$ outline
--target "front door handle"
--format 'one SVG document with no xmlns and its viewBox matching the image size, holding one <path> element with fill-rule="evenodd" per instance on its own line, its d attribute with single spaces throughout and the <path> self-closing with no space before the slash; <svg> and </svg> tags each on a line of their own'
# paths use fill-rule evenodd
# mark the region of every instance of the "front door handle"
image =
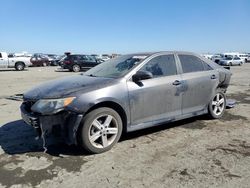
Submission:
<svg viewBox="0 0 250 188">
<path fill-rule="evenodd" d="M 212 75 L 211 78 L 212 79 L 216 79 L 216 75 Z"/>
<path fill-rule="evenodd" d="M 172 84 L 176 86 L 181 84 L 181 81 L 177 80 L 175 80 Z"/>
</svg>

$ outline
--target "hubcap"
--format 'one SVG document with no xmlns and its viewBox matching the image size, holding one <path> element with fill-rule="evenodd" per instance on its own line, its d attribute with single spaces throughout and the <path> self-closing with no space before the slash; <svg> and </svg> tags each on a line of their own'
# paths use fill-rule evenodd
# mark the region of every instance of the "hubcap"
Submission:
<svg viewBox="0 0 250 188">
<path fill-rule="evenodd" d="M 73 69 L 75 72 L 79 72 L 80 69 L 79 66 L 74 66 Z"/>
<path fill-rule="evenodd" d="M 22 65 L 18 65 L 17 68 L 19 70 L 23 69 L 22 68 Z"/>
<path fill-rule="evenodd" d="M 222 94 L 218 93 L 214 98 L 212 102 L 212 108 L 213 112 L 215 115 L 219 115 L 222 114 L 223 111 L 225 107 L 225 100 Z"/>
<path fill-rule="evenodd" d="M 114 117 L 110 115 L 104 115 L 97 117 L 92 123 L 89 129 L 89 135 L 88 133 L 90 143 L 95 147 L 98 148 L 105 148 L 112 144 L 116 138 L 118 133 L 118 124 Z"/>
</svg>

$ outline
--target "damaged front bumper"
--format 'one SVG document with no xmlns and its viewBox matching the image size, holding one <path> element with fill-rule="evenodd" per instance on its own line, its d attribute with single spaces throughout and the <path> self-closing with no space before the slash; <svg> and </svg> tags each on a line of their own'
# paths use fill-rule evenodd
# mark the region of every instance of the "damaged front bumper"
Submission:
<svg viewBox="0 0 250 188">
<path fill-rule="evenodd" d="M 83 115 L 68 111 L 63 111 L 56 114 L 50 115 L 43 115 L 36 113 L 35 113 L 30 110 L 30 106 L 25 102 L 23 102 L 20 108 L 21 110 L 21 114 L 22 118 L 26 124 L 30 125 L 35 129 L 38 134 L 38 137 L 42 137 L 44 144 L 44 148 L 46 148 L 46 138 L 47 138 L 51 135 L 52 135 L 61 139 L 66 143 L 70 145 L 75 144 L 77 144 L 77 131 L 81 122 Z"/>
</svg>

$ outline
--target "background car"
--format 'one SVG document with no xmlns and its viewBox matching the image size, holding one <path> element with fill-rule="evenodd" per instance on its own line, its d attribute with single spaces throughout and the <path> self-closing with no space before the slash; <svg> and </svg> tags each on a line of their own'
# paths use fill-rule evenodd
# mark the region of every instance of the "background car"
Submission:
<svg viewBox="0 0 250 188">
<path fill-rule="evenodd" d="M 61 56 L 52 54 L 48 54 L 49 59 L 51 67 L 52 66 L 58 66 L 59 65 L 59 61 L 64 57 L 65 57 L 65 55 Z"/>
<path fill-rule="evenodd" d="M 211 59 L 213 61 L 218 64 L 220 64 L 220 61 L 225 57 L 221 54 L 216 54 L 212 56 Z"/>
<path fill-rule="evenodd" d="M 50 64 L 50 62 L 47 56 L 43 54 L 38 53 L 34 54 L 31 58 L 31 62 L 33 65 L 34 66 L 49 66 Z"/>
<path fill-rule="evenodd" d="M 63 69 L 67 69 L 74 72 L 78 72 L 82 69 L 89 69 L 101 63 L 101 62 L 96 59 L 90 55 L 89 55 L 71 54 L 69 55 L 67 55 L 63 60 L 61 66 Z"/>
<path fill-rule="evenodd" d="M 229 66 L 238 65 L 240 66 L 244 63 L 243 60 L 242 61 L 239 57 L 235 56 L 226 56 L 224 59 L 220 60 L 219 64 L 225 66 Z"/>
<path fill-rule="evenodd" d="M 248 54 L 247 61 L 248 62 L 250 62 L 250 54 Z"/>
<path fill-rule="evenodd" d="M 111 56 L 107 54 L 102 54 L 101 58 L 103 61 L 107 61 L 107 60 L 111 59 Z"/>
<path fill-rule="evenodd" d="M 8 54 L 5 52 L 0 52 L 0 68 L 14 68 L 18 71 L 24 70 L 25 67 L 31 66 L 30 57 L 17 57 L 13 54 Z"/>
</svg>

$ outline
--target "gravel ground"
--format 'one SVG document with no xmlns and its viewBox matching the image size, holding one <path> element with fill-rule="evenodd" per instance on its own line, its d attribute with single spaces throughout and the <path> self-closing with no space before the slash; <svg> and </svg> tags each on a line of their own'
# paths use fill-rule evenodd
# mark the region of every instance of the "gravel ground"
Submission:
<svg viewBox="0 0 250 188">
<path fill-rule="evenodd" d="M 1 87 L 0 93 L 0 187 L 134 187 L 138 188 L 145 187 L 250 187 L 250 63 L 239 67 L 232 67 L 233 74 L 227 96 L 237 100 L 236 108 L 227 109 L 223 118 L 219 120 L 210 120 L 203 116 L 181 121 L 123 135 L 121 140 L 111 151 L 97 155 L 89 155 L 76 147 L 70 147 L 60 144 L 51 146 L 49 153 L 44 153 L 41 140 L 34 140 L 35 133 L 32 128 L 21 121 L 19 109 L 20 101 L 6 99 L 6 97 L 16 94 L 22 93 L 33 86 L 48 80 L 74 74 L 69 72 L 55 72 L 55 67 L 30 68 L 26 71 L 20 72 L 6 70 L 0 72 L 0 83 Z"/>
</svg>

